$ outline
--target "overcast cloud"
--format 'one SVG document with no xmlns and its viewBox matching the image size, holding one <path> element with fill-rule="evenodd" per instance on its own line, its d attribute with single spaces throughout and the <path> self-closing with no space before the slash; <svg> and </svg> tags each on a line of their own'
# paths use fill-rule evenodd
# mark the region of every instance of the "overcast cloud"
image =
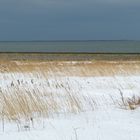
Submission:
<svg viewBox="0 0 140 140">
<path fill-rule="evenodd" d="M 85 39 L 83 40 L 90 39 L 97 40 L 110 39 L 108 40 L 115 39 L 131 39 L 140 40 L 140 15 L 139 17 L 140 9 L 140 0 L 0 0 L 0 40 L 61 40 L 80 40 Z"/>
</svg>

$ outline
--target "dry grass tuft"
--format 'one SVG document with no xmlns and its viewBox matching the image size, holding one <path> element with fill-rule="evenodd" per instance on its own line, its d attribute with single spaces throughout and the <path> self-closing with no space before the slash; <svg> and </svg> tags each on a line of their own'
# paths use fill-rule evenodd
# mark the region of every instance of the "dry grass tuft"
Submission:
<svg viewBox="0 0 140 140">
<path fill-rule="evenodd" d="M 126 99 L 121 91 L 120 90 L 121 100 L 122 101 L 118 101 L 118 105 L 122 108 L 128 110 L 134 110 L 138 108 L 139 106 L 140 108 L 140 97 L 135 95 L 131 96 L 133 97 L 127 97 Z"/>
<path fill-rule="evenodd" d="M 31 90 L 27 91 L 29 90 L 23 88 L 21 89 L 17 87 L 11 87 L 11 90 L 0 91 L 0 106 L 1 106 L 0 110 L 1 114 L 1 118 L 4 118 L 10 121 L 19 121 L 23 119 L 30 120 L 28 119 L 39 117 L 48 117 L 54 114 L 55 113 L 59 114 L 60 113 L 75 113 L 73 114 L 79 113 L 88 109 L 89 109 L 93 110 L 95 106 L 95 103 L 91 97 L 91 99 L 77 94 L 71 93 L 71 92 L 67 90 L 62 96 L 60 93 L 59 97 L 57 94 L 49 93 L 47 93 L 47 91 L 44 91 L 45 93 L 42 94 L 39 90 L 34 90 L 36 89 Z"/>
<path fill-rule="evenodd" d="M 9 120 L 20 120 L 22 118 L 31 118 L 35 113 L 37 116 L 46 115 L 48 114 L 48 105 L 46 101 L 41 99 L 41 95 L 40 97 L 37 93 L 25 92 L 19 90 L 9 94 L 10 93 L 5 93 L 1 92 L 0 95 L 2 110 L 4 116 Z"/>
</svg>

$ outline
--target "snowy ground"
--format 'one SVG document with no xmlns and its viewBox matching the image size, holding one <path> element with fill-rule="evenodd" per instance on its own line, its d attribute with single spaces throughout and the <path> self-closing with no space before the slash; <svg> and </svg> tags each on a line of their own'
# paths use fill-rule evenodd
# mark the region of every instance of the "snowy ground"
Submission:
<svg viewBox="0 0 140 140">
<path fill-rule="evenodd" d="M 0 87 L 2 91 L 6 90 L 10 87 L 12 88 L 16 86 L 23 87 L 29 89 L 39 89 L 40 93 L 45 90 L 49 92 L 53 92 L 57 94 L 64 94 L 68 88 L 71 93 L 91 97 L 95 100 L 96 104 L 94 110 L 87 110 L 78 114 L 63 114 L 56 115 L 55 113 L 52 117 L 46 118 L 38 118 L 35 123 L 29 130 L 23 128 L 18 131 L 16 123 L 12 122 L 6 122 L 5 127 L 5 132 L 2 131 L 2 121 L 0 128 L 0 140 L 47 140 L 45 139 L 52 140 L 107 140 L 140 140 L 140 134 L 139 132 L 140 128 L 140 109 L 138 108 L 135 110 L 124 110 L 120 108 L 117 104 L 118 103 L 114 104 L 114 101 L 117 101 L 120 99 L 120 90 L 124 93 L 124 97 L 131 97 L 134 95 L 140 95 L 140 75 L 134 76 L 129 75 L 129 76 L 100 77 L 74 77 L 52 76 L 45 78 L 43 75 L 35 73 L 0 73 Z"/>
</svg>

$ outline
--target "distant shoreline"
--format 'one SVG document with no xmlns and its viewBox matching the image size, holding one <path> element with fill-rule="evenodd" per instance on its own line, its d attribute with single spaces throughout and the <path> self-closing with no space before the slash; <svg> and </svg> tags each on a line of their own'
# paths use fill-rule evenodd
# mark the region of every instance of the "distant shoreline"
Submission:
<svg viewBox="0 0 140 140">
<path fill-rule="evenodd" d="M 90 40 L 84 41 L 68 41 L 64 40 L 66 41 L 47 41 L 41 42 L 43 41 L 37 42 L 39 41 L 31 42 L 33 41 L 22 42 L 18 41 L 18 42 L 11 41 L 13 42 L 0 42 L 0 52 L 3 53 L 3 52 L 6 53 L 62 53 L 60 54 L 69 53 L 67 54 L 71 53 L 78 54 L 82 53 L 93 54 L 91 53 L 98 54 L 140 54 L 140 41 L 134 41 L 128 40 L 130 41 L 123 40 L 119 41 L 111 40 L 112 41 L 106 40 L 98 40 L 94 41 Z"/>
<path fill-rule="evenodd" d="M 1 59 L 0 61 L 6 60 L 11 61 L 21 60 L 26 61 L 30 60 L 37 61 L 97 61 L 95 60 L 100 61 L 100 60 L 103 61 L 140 61 L 140 55 L 138 54 L 109 54 L 101 53 L 103 54 L 87 53 L 28 53 L 30 52 L 26 53 L 21 52 L 19 53 L 11 53 L 7 52 L 9 53 L 0 53 L 0 57 Z"/>
</svg>

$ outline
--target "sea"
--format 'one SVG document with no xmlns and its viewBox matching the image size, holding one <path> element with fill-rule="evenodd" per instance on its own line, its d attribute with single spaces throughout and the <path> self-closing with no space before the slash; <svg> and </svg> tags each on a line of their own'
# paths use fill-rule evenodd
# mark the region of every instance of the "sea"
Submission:
<svg viewBox="0 0 140 140">
<path fill-rule="evenodd" d="M 0 44 L 0 52 L 31 52 L 48 53 L 140 53 L 140 41 L 128 40 L 93 40 L 86 40 L 82 41 L 1 41 Z"/>
</svg>

